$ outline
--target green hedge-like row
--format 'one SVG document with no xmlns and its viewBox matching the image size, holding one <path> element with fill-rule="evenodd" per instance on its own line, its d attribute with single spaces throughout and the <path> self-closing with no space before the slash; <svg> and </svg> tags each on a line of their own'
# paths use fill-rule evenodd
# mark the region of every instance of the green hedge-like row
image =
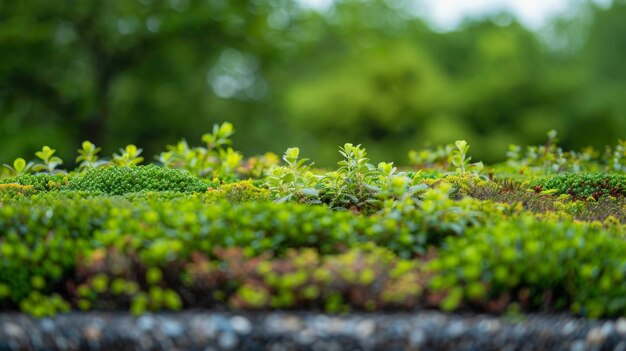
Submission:
<svg viewBox="0 0 626 351">
<path fill-rule="evenodd" d="M 224 305 L 236 308 L 311 308 L 340 311 L 350 308 L 365 309 L 429 306 L 439 306 L 444 309 L 471 308 L 500 312 L 515 303 L 526 309 L 559 309 L 592 316 L 625 315 L 623 297 L 626 292 L 626 259 L 623 255 L 626 244 L 618 229 L 610 230 L 597 223 L 577 223 L 570 220 L 539 219 L 516 208 L 466 198 L 454 202 L 442 191 L 430 190 L 412 207 L 399 206 L 371 216 L 333 210 L 325 206 L 226 201 L 203 193 L 147 192 L 116 196 L 102 196 L 87 192 L 50 191 L 32 195 L 15 195 L 0 207 L 0 307 L 21 309 L 39 316 L 75 308 L 92 309 L 129 308 L 136 313 L 151 310 Z"/>
<path fill-rule="evenodd" d="M 270 252 L 282 257 L 288 249 L 311 248 L 322 254 L 336 254 L 361 243 L 372 242 L 391 250 L 401 257 L 410 258 L 443 240 L 447 235 L 459 235 L 469 226 L 479 223 L 478 206 L 485 206 L 477 201 L 454 202 L 440 191 L 432 191 L 427 199 L 404 212 L 392 211 L 369 217 L 346 211 L 334 211 L 328 207 L 292 204 L 277 204 L 269 202 L 246 202 L 238 204 L 222 200 L 218 201 L 206 194 L 154 193 L 137 193 L 124 196 L 102 196 L 87 192 L 69 192 L 65 190 L 35 194 L 30 196 L 17 195 L 0 206 L 0 265 L 0 305 L 14 306 L 29 298 L 32 292 L 51 293 L 64 290 L 65 280 L 74 275 L 78 260 L 92 251 L 101 248 L 115 248 L 129 255 L 134 254 L 149 267 L 159 267 L 176 260 L 188 260 L 195 251 L 214 258 L 218 248 L 240 247 L 248 258 Z"/>
<path fill-rule="evenodd" d="M 268 253 L 255 257 L 246 257 L 243 248 L 219 250 L 216 258 L 212 259 L 197 252 L 188 260 L 175 260 L 161 266 L 147 265 L 135 255 L 114 250 L 96 250 L 88 260 L 79 265 L 76 287 L 69 294 L 79 307 L 84 309 L 95 308 L 101 309 L 128 308 L 134 313 L 165 308 L 176 309 L 183 307 L 208 307 L 225 306 L 241 309 L 291 308 L 310 308 L 334 312 L 346 311 L 350 309 L 373 310 L 384 308 L 415 307 L 421 302 L 425 280 L 418 261 L 402 259 L 388 250 L 369 244 L 356 247 L 340 254 L 321 255 L 314 249 L 290 249 L 283 257 L 276 257 Z"/>
<path fill-rule="evenodd" d="M 604 316 L 626 315 L 626 258 L 623 254 L 626 249 L 626 241 L 621 231 L 609 232 L 598 223 L 591 225 L 551 219 L 539 220 L 531 215 L 523 215 L 513 220 L 500 220 L 490 226 L 470 229 L 463 237 L 449 238 L 439 252 L 439 256 L 429 264 L 434 276 L 430 288 L 447 292 L 442 304 L 443 308 L 454 309 L 461 304 L 488 308 L 491 301 L 500 301 L 493 308 L 503 308 L 514 302 L 528 308 L 564 309 L 587 316 L 597 317 Z"/>
</svg>

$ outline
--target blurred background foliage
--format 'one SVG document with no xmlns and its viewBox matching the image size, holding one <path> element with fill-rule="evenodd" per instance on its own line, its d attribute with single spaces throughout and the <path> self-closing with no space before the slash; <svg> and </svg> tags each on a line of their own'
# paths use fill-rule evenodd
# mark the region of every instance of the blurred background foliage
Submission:
<svg viewBox="0 0 626 351">
<path fill-rule="evenodd" d="M 615 0 L 607 7 L 584 1 L 573 1 L 571 15 L 556 18 L 541 30 L 530 31 L 507 13 L 470 20 L 450 32 L 435 30 L 428 22 L 402 6 L 408 1 L 370 0 L 341 0 L 325 11 L 315 11 L 291 0 L 158 0 L 56 1 L 42 0 L 0 1 L 0 160 L 8 162 L 18 156 L 30 156 L 44 144 L 51 145 L 66 160 L 73 159 L 82 140 L 91 140 L 110 154 L 130 142 L 144 148 L 147 159 L 183 137 L 193 144 L 217 122 L 230 121 L 236 126 L 235 147 L 249 156 L 270 150 L 279 153 L 289 146 L 299 145 L 304 155 L 325 166 L 338 161 L 337 146 L 347 142 L 364 144 L 375 161 L 386 160 L 406 164 L 407 150 L 463 138 L 470 142 L 475 159 L 490 161 L 502 159 L 509 143 L 534 144 L 544 141 L 547 130 L 556 128 L 565 147 L 574 148 L 609 145 L 626 135 L 626 1 Z"/>
</svg>

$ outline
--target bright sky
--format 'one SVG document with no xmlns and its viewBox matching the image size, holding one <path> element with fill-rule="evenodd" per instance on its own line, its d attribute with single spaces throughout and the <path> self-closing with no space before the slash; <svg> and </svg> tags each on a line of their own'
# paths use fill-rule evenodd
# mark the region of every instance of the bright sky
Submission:
<svg viewBox="0 0 626 351">
<path fill-rule="evenodd" d="M 567 11 L 576 0 L 388 0 L 392 2 L 405 2 L 413 5 L 419 15 L 425 17 L 431 21 L 435 27 L 444 30 L 454 29 L 465 17 L 478 17 L 506 11 L 512 13 L 524 24 L 528 27 L 534 29 L 540 28 L 554 16 Z M 323 10 L 331 5 L 334 0 L 299 0 L 312 8 Z M 611 0 L 594 0 L 595 2 L 606 5 L 610 4 Z"/>
</svg>

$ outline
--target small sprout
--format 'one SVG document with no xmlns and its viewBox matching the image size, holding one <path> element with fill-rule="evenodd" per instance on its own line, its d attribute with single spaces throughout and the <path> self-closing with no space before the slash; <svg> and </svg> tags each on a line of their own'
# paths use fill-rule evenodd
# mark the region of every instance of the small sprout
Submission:
<svg viewBox="0 0 626 351">
<path fill-rule="evenodd" d="M 124 167 L 128 167 L 135 166 L 144 161 L 143 157 L 139 156 L 143 150 L 139 148 L 132 144 L 128 144 L 124 149 L 120 149 L 120 154 L 113 154 L 113 161 L 116 165 Z"/>
</svg>

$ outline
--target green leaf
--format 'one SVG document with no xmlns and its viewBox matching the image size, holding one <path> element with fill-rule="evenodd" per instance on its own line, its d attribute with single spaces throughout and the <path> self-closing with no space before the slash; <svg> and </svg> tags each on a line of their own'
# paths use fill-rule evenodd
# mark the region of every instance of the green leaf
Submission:
<svg viewBox="0 0 626 351">
<path fill-rule="evenodd" d="M 463 165 L 463 157 L 461 155 L 457 154 L 452 157 L 452 161 L 453 165 L 458 167 Z"/>
<path fill-rule="evenodd" d="M 458 150 L 464 153 L 469 149 L 467 142 L 464 140 L 457 140 L 455 143 L 456 146 Z"/>
<path fill-rule="evenodd" d="M 300 151 L 298 147 L 294 147 L 292 148 L 288 148 L 285 153 L 283 158 L 288 164 L 292 164 L 293 163 L 298 159 Z"/>
<path fill-rule="evenodd" d="M 228 122 L 224 122 L 219 128 L 217 135 L 222 138 L 226 138 L 234 134 L 234 128 L 232 124 Z"/>
<path fill-rule="evenodd" d="M 126 146 L 125 151 L 130 155 L 134 155 L 136 154 L 138 150 L 136 146 L 132 144 L 130 144 Z"/>
<path fill-rule="evenodd" d="M 26 165 L 26 161 L 22 158 L 18 158 L 13 162 L 13 166 L 14 170 L 18 173 L 20 173 L 25 169 Z"/>
</svg>

